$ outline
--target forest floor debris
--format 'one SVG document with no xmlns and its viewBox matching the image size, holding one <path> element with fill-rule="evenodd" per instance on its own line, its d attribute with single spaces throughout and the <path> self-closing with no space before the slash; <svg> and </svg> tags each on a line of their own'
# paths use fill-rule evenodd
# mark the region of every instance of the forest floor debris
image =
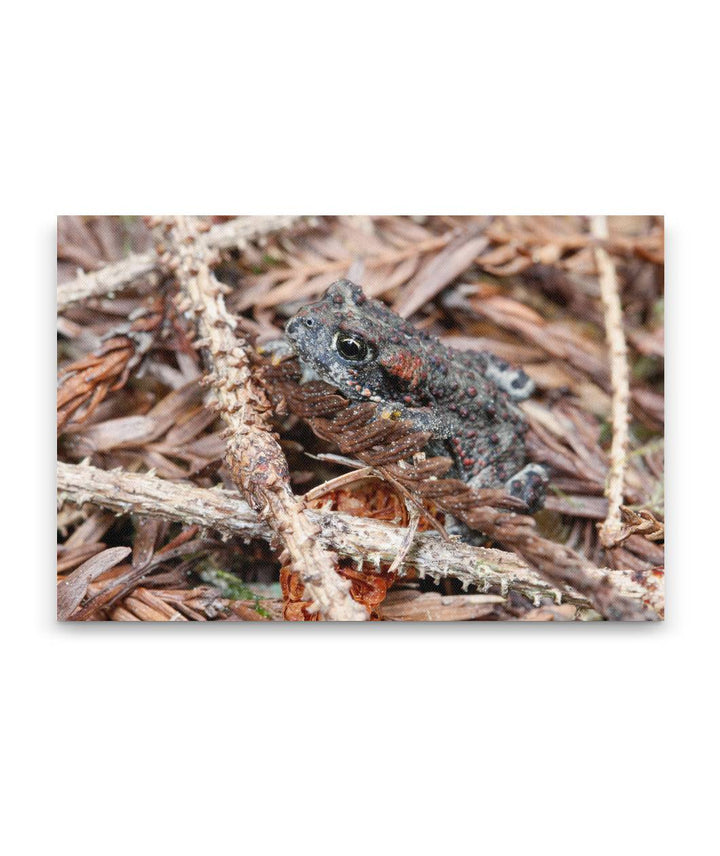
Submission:
<svg viewBox="0 0 720 856">
<path fill-rule="evenodd" d="M 427 217 L 162 218 L 62 217 L 58 225 L 58 531 L 59 617 L 80 620 L 248 620 L 373 618 L 383 620 L 511 620 L 645 619 L 663 616 L 663 225 L 659 217 L 607 218 L 605 234 L 584 217 Z M 291 375 L 269 372 L 251 346 L 278 337 L 287 316 L 348 273 L 419 326 L 457 346 L 490 350 L 523 366 L 539 390 L 523 407 L 530 423 L 533 458 L 551 466 L 551 492 L 544 510 L 530 519 L 488 492 L 477 501 L 444 478 L 440 459 L 417 457 L 424 439 L 407 431 L 379 439 L 371 414 L 318 386 L 298 386 Z M 601 285 L 610 263 L 625 341 L 627 433 L 618 440 L 618 402 L 623 394 L 605 342 L 607 327 Z M 479 548 L 442 538 L 444 514 L 464 515 L 495 542 Z M 335 448 L 357 460 L 361 475 L 319 486 L 344 472 L 327 452 Z M 596 526 L 612 518 L 612 538 L 602 538 Z M 267 585 L 278 586 L 272 598 L 257 593 Z M 117 484 L 138 479 L 125 495 Z"/>
</svg>

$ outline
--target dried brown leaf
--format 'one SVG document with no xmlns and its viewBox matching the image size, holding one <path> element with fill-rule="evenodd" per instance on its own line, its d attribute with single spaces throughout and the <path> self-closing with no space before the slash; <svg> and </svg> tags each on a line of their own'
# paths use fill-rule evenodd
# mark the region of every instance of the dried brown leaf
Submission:
<svg viewBox="0 0 720 856">
<path fill-rule="evenodd" d="M 89 584 L 97 577 L 120 562 L 130 554 L 131 550 L 127 547 L 114 547 L 97 554 L 91 558 L 58 583 L 57 590 L 57 618 L 61 621 L 67 620 L 81 602 L 86 593 Z"/>
</svg>

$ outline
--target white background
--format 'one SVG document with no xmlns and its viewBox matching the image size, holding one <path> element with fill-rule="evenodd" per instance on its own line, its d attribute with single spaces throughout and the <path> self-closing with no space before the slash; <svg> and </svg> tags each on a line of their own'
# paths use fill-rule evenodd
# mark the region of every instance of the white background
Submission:
<svg viewBox="0 0 720 856">
<path fill-rule="evenodd" d="M 3 461 L 2 762 L 5 853 L 95 854 L 223 852 L 414 853 L 707 853 L 716 845 L 718 523 L 718 239 L 717 26 L 706 3 L 621 2 L 284 4 L 152 3 L 93 4 L 66 1 L 4 10 L 2 269 Z M 668 239 L 668 620 L 662 626 L 117 626 L 55 626 L 53 544 L 54 229 L 56 213 L 190 213 L 665 213 Z"/>
</svg>

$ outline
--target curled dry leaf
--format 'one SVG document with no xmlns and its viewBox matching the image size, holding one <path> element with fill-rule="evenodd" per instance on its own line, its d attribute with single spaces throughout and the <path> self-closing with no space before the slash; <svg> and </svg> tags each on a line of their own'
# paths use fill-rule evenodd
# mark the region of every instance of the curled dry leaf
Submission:
<svg viewBox="0 0 720 856">
<path fill-rule="evenodd" d="M 664 541 L 664 523 L 657 520 L 649 510 L 645 509 L 634 510 L 625 506 L 621 506 L 620 511 L 623 525 L 619 535 L 615 542 L 616 545 L 624 542 L 635 534 L 641 535 L 649 541 L 658 542 Z"/>
</svg>

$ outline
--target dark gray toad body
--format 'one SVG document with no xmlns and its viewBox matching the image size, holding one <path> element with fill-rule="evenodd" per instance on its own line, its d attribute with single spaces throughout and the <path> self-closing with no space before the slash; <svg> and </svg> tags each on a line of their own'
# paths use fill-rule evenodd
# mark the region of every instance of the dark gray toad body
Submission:
<svg viewBox="0 0 720 856">
<path fill-rule="evenodd" d="M 534 386 L 526 374 L 487 352 L 465 352 L 451 349 L 395 314 L 379 301 L 368 299 L 357 285 L 343 279 L 331 285 L 322 299 L 301 309 L 286 325 L 286 336 L 307 372 L 335 386 L 350 400 L 379 402 L 384 413 L 409 420 L 419 430 L 432 432 L 429 453 L 450 455 L 454 462 L 454 475 L 476 487 L 506 487 L 511 494 L 524 500 L 532 511 L 542 504 L 547 477 L 544 468 L 535 464 L 526 465 L 527 458 L 524 437 L 528 425 L 514 402 L 529 397 Z"/>
</svg>

